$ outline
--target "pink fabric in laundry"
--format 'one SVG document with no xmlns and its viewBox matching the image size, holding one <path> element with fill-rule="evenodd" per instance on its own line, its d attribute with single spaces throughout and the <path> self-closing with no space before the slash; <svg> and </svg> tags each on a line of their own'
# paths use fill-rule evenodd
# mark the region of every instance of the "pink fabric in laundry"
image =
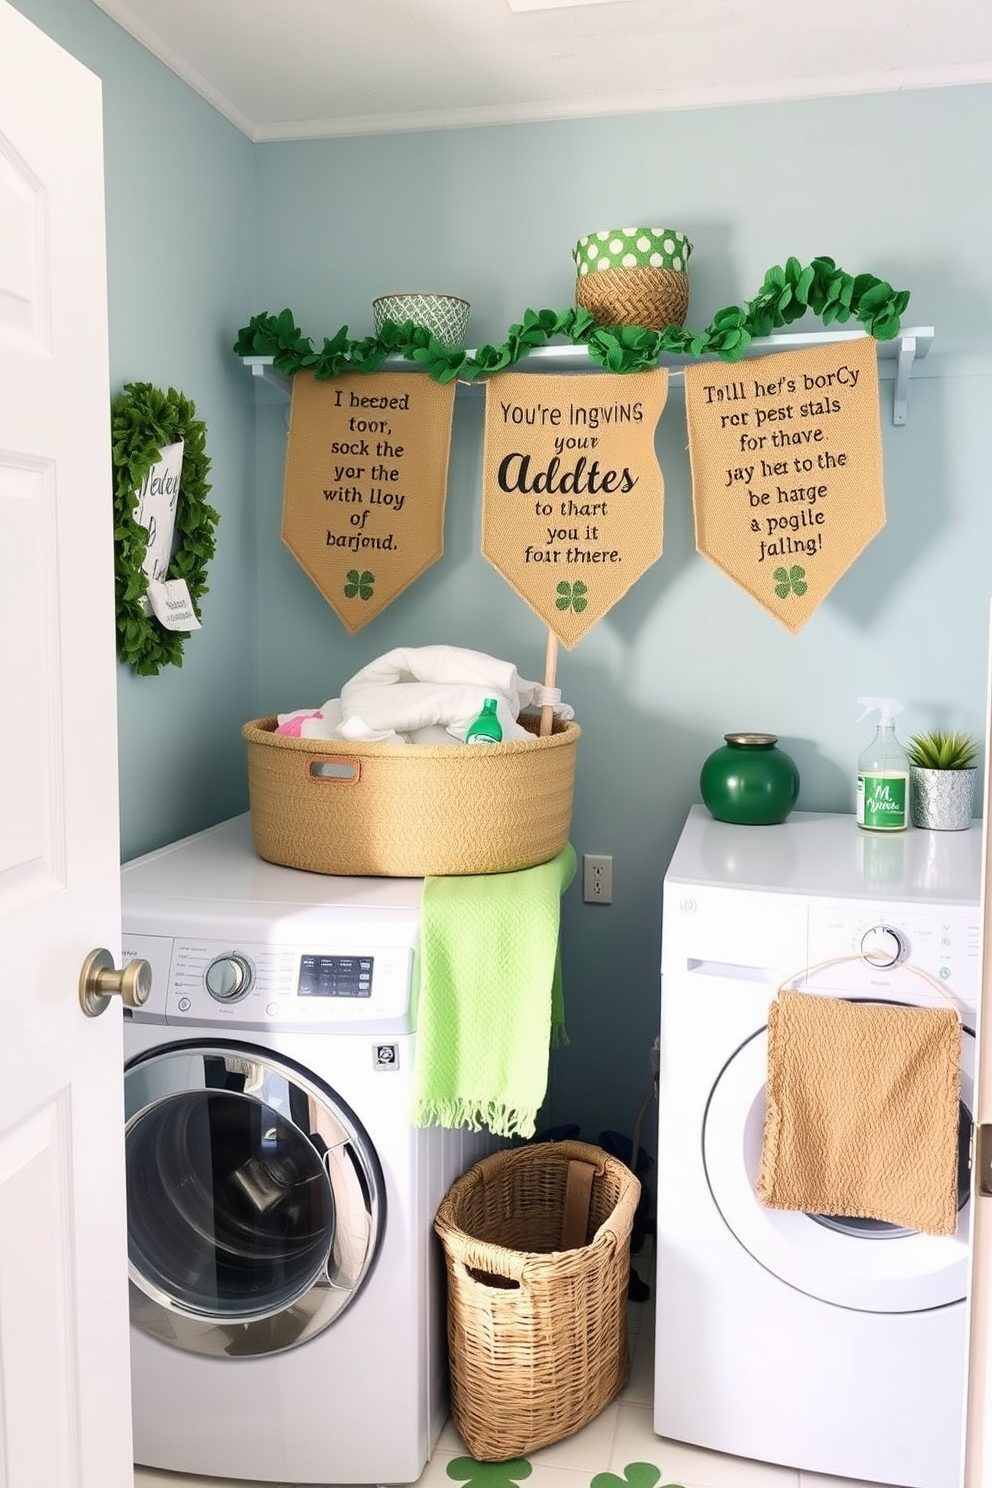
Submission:
<svg viewBox="0 0 992 1488">
<path fill-rule="evenodd" d="M 324 716 L 321 711 L 296 714 L 279 725 L 274 732 L 279 735 L 294 737 L 301 737 L 302 723 L 308 719 L 320 719 Z"/>
</svg>

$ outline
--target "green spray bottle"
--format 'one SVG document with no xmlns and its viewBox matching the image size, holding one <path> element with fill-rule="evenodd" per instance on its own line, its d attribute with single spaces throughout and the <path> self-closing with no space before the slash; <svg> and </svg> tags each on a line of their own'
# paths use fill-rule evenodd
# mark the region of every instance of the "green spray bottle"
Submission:
<svg viewBox="0 0 992 1488">
<path fill-rule="evenodd" d="M 906 828 L 908 819 L 909 763 L 906 753 L 895 734 L 894 719 L 903 707 L 892 697 L 861 697 L 857 699 L 864 709 L 859 723 L 876 710 L 879 715 L 876 736 L 858 759 L 856 811 L 857 826 L 874 831 L 900 831 Z"/>
</svg>

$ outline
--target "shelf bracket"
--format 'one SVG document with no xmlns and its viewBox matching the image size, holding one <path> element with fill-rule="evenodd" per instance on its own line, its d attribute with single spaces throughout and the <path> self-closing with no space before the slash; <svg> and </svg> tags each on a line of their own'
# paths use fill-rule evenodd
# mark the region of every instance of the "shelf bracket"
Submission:
<svg viewBox="0 0 992 1488">
<path fill-rule="evenodd" d="M 899 338 L 895 381 L 893 396 L 893 425 L 902 426 L 907 423 L 908 388 L 912 366 L 917 356 L 917 342 L 915 336 L 907 335 Z"/>
<path fill-rule="evenodd" d="M 246 356 L 242 358 L 244 364 L 250 371 L 253 377 L 258 380 L 258 385 L 273 389 L 281 398 L 290 399 L 290 379 L 283 373 L 274 368 L 272 356 Z"/>
</svg>

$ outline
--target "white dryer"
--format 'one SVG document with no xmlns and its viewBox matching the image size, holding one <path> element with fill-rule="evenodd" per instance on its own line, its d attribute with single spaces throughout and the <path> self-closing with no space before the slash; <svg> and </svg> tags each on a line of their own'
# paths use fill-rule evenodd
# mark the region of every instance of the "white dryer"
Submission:
<svg viewBox="0 0 992 1488">
<path fill-rule="evenodd" d="M 447 1414 L 443 1263 L 432 1219 L 451 1181 L 493 1145 L 489 1136 L 412 1126 L 414 1010 L 422 880 L 326 877 L 271 865 L 256 857 L 246 815 L 126 864 L 121 872 L 124 957 L 144 957 L 153 967 L 152 999 L 125 1022 L 126 1161 L 135 1457 L 142 1464 L 178 1472 L 288 1483 L 404 1483 L 419 1478 Z"/>
<path fill-rule="evenodd" d="M 970 1209 L 968 1164 L 975 1067 L 975 1017 L 979 986 L 981 830 L 871 834 L 858 830 L 852 816 L 797 812 L 781 826 L 744 827 L 717 822 L 699 805 L 690 814 L 665 877 L 662 940 L 654 1430 L 661 1436 L 793 1468 L 910 1488 L 957 1488 L 960 1472 Z M 768 1007 L 783 980 L 792 987 L 856 999 L 943 1006 L 939 986 L 953 994 L 964 1018 L 959 1153 L 959 1223 L 954 1237 L 933 1237 L 873 1221 L 782 1212 L 761 1206 L 755 1192 L 764 1121 Z M 792 975 L 832 958 L 848 958 L 803 978 Z M 906 972 L 917 967 L 940 985 Z"/>
</svg>

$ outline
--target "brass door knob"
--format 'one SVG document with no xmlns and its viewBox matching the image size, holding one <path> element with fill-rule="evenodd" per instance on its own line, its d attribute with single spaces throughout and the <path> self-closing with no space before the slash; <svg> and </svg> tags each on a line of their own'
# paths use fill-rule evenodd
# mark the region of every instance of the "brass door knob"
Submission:
<svg viewBox="0 0 992 1488">
<path fill-rule="evenodd" d="M 152 986 L 152 974 L 149 962 L 136 958 L 121 970 L 114 969 L 112 956 L 106 949 L 98 948 L 90 952 L 82 965 L 79 981 L 79 998 L 82 1009 L 87 1016 L 96 1017 L 104 1011 L 113 995 L 120 994 L 125 1004 L 132 1008 L 139 1008 L 149 999 Z"/>
</svg>

